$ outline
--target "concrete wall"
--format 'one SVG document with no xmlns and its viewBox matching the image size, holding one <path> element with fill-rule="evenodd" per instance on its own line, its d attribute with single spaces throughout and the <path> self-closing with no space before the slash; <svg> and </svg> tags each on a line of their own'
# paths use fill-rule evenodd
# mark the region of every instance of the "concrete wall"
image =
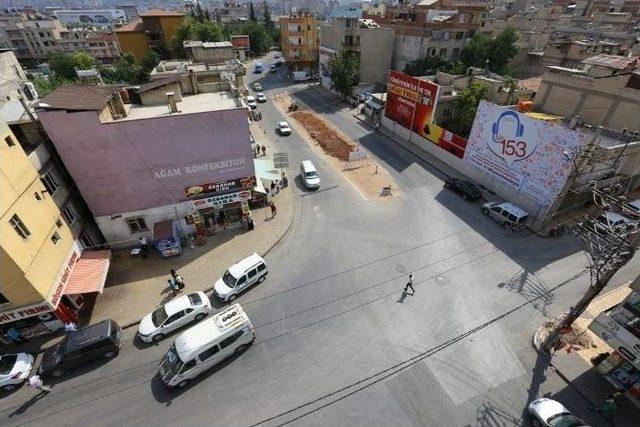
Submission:
<svg viewBox="0 0 640 427">
<path fill-rule="evenodd" d="M 175 82 L 152 90 L 147 91 L 141 94 L 141 100 L 143 105 L 148 105 L 167 104 L 167 99 L 166 92 L 174 92 L 174 97 L 176 102 L 182 101 L 182 97 L 179 83 Z"/>
<path fill-rule="evenodd" d="M 1 93 L 4 101 L 8 95 L 12 99 L 18 99 L 19 94 L 18 91 L 22 89 L 23 83 L 28 80 L 23 70 L 12 51 L 8 51 L 6 52 L 0 52 L 0 95 Z"/>
<path fill-rule="evenodd" d="M 138 60 L 142 60 L 149 49 L 149 41 L 147 35 L 143 32 L 115 32 L 120 49 L 124 53 L 132 53 Z"/>
<path fill-rule="evenodd" d="M 630 75 L 596 79 L 588 76 L 570 75 L 553 72 L 546 72 L 534 100 L 537 109 L 546 112 L 566 117 L 578 115 L 589 123 L 617 129 L 640 130 L 640 90 L 625 87 Z"/>
<path fill-rule="evenodd" d="M 360 83 L 377 83 L 386 85 L 389 70 L 391 69 L 393 51 L 394 47 L 395 33 L 393 29 L 383 28 L 378 29 L 359 29 L 355 34 L 360 36 L 360 44 L 359 48 L 360 56 Z"/>
<path fill-rule="evenodd" d="M 73 242 L 72 234 L 65 221 L 61 220 L 60 212 L 39 178 L 38 174 L 14 136 L 3 122 L 0 126 L 0 179 L 0 253 L 0 291 L 11 303 L 2 305 L 0 309 L 6 309 L 42 301 L 47 297 L 61 267 Z M 30 233 L 26 238 L 22 238 L 12 227 L 9 222 L 14 215 L 18 216 Z M 50 239 L 55 232 L 62 238 L 56 244 Z M 15 144 L 11 147 L 4 140 L 11 137 Z M 60 228 L 55 224 L 60 219 Z M 36 198 L 37 193 L 40 199 Z"/>
<path fill-rule="evenodd" d="M 169 205 L 184 199 L 186 187 L 208 183 L 253 176 L 253 156 L 249 143 L 249 130 L 245 108 L 233 109 L 120 121 L 101 124 L 93 112 L 39 111 L 40 119 L 92 212 L 95 217 Z"/>
<path fill-rule="evenodd" d="M 425 37 L 401 34 L 396 34 L 394 42 L 392 64 L 393 69 L 403 71 L 405 66 L 409 63 L 415 60 L 429 55 L 431 50 L 435 48 L 435 56 L 439 56 L 442 49 L 446 49 L 446 53 L 442 56 L 448 59 L 454 60 L 454 49 L 458 48 L 458 55 L 466 43 L 467 32 L 463 31 L 451 30 L 449 40 L 435 40 Z M 458 32 L 464 32 L 463 38 L 458 40 L 455 37 Z"/>
<path fill-rule="evenodd" d="M 200 63 L 198 64 L 206 63 L 214 65 L 223 64 L 228 60 L 236 58 L 233 47 L 231 46 L 224 48 L 214 48 L 192 47 L 187 50 L 191 52 L 190 57 L 194 63 Z"/>
</svg>

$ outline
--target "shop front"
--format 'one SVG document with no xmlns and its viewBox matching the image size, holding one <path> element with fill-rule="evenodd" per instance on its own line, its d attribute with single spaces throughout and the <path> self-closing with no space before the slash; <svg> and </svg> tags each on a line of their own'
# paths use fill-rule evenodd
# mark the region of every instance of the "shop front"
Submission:
<svg viewBox="0 0 640 427">
<path fill-rule="evenodd" d="M 86 301 L 86 296 L 93 293 L 102 292 L 110 263 L 111 251 L 107 250 L 82 252 L 78 243 L 74 242 L 53 284 L 48 296 L 44 301 L 0 312 L 0 342 L 7 344 L 14 342 L 19 343 L 34 337 L 57 331 L 64 328 L 64 324 L 72 322 L 78 324 Z"/>
<path fill-rule="evenodd" d="M 235 229 L 247 224 L 250 217 L 250 209 L 248 204 L 252 194 L 251 190 L 247 189 L 225 194 L 211 196 L 199 199 L 189 201 L 188 203 L 190 214 L 185 217 L 185 220 L 188 225 L 193 225 L 198 229 L 203 229 L 207 235 L 211 235 L 220 230 L 229 229 Z"/>
</svg>

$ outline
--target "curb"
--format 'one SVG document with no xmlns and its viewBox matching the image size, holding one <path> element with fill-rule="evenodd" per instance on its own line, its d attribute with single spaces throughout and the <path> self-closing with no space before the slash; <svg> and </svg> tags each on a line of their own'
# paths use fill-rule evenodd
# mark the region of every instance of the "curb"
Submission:
<svg viewBox="0 0 640 427">
<path fill-rule="evenodd" d="M 296 204 L 295 198 L 293 198 L 293 188 L 292 191 L 292 199 L 293 210 L 290 221 L 285 230 L 282 234 L 261 256 L 263 257 L 267 256 L 270 251 L 283 240 L 288 233 L 292 227 L 295 218 L 297 213 Z M 139 325 L 142 319 L 139 319 L 120 326 L 124 330 Z M 202 290 L 201 291 L 205 293 L 209 293 L 213 291 L 213 287 L 209 287 Z"/>
</svg>

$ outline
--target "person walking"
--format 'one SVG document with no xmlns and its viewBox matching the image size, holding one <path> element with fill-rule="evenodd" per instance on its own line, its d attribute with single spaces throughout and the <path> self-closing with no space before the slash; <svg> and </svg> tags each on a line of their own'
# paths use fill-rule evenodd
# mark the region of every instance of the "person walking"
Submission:
<svg viewBox="0 0 640 427">
<path fill-rule="evenodd" d="M 272 218 L 276 216 L 277 212 L 277 209 L 275 204 L 272 200 L 270 203 L 271 212 L 272 214 Z"/>
<path fill-rule="evenodd" d="M 180 290 L 177 284 L 173 278 L 167 280 L 169 287 L 173 295 L 176 296 L 180 291 Z"/>
<path fill-rule="evenodd" d="M 276 186 L 275 181 L 272 180 L 271 183 L 270 187 L 271 189 L 271 194 L 274 195 L 276 194 Z"/>
<path fill-rule="evenodd" d="M 67 332 L 72 331 L 76 331 L 77 329 L 77 325 L 73 322 L 69 322 L 64 324 L 64 330 Z"/>
<path fill-rule="evenodd" d="M 403 293 L 407 293 L 408 289 L 411 288 L 412 292 L 411 296 L 412 295 L 416 293 L 415 292 L 413 285 L 413 276 L 411 273 L 409 276 L 409 279 L 405 286 Z"/>
<path fill-rule="evenodd" d="M 184 281 L 181 275 L 177 274 L 176 270 L 174 269 L 170 269 L 170 272 L 175 284 L 176 284 L 179 290 L 183 290 L 185 286 Z"/>
<path fill-rule="evenodd" d="M 42 380 L 39 375 L 33 375 L 33 376 L 29 378 L 28 383 L 29 386 L 35 389 L 37 389 L 41 391 L 41 393 L 47 394 L 47 393 L 51 392 L 51 388 L 47 386 L 45 386 Z"/>
<path fill-rule="evenodd" d="M 261 147 L 263 157 L 266 156 L 266 147 L 267 146 L 263 145 Z"/>
</svg>

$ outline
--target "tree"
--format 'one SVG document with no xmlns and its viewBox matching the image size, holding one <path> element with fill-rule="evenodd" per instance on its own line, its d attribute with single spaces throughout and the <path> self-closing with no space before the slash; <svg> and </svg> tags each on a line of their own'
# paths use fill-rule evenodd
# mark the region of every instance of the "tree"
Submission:
<svg viewBox="0 0 640 427">
<path fill-rule="evenodd" d="M 475 118 L 477 108 L 481 100 L 485 98 L 487 93 L 487 87 L 478 83 L 473 83 L 468 87 L 463 89 L 454 102 L 454 114 L 447 122 L 445 127 L 452 132 L 464 137 L 468 137 Z"/>
<path fill-rule="evenodd" d="M 503 30 L 494 37 L 490 38 L 479 33 L 475 34 L 470 43 L 463 48 L 460 53 L 460 58 L 465 67 L 479 67 L 486 68 L 490 71 L 498 73 L 503 73 L 507 71 L 507 65 L 510 59 L 514 57 L 518 51 L 516 44 L 518 37 L 517 31 L 514 28 L 510 27 Z"/>
<path fill-rule="evenodd" d="M 141 68 L 145 74 L 149 73 L 157 66 L 160 61 L 160 57 L 154 50 L 149 50 L 142 59 L 140 63 Z"/>
<path fill-rule="evenodd" d="M 73 81 L 76 77 L 74 59 L 69 55 L 65 54 L 61 52 L 51 52 L 48 56 L 48 60 L 49 68 L 55 77 L 56 79 Z"/>
<path fill-rule="evenodd" d="M 618 184 L 608 188 L 598 189 L 594 183 L 591 188 L 594 202 L 599 208 L 587 218 L 584 222 L 580 223 L 572 230 L 581 241 L 590 259 L 589 267 L 591 284 L 583 296 L 563 317 L 555 326 L 541 345 L 541 349 L 547 353 L 558 346 L 558 341 L 561 333 L 569 329 L 573 323 L 586 309 L 593 300 L 604 288 L 616 273 L 632 259 L 639 246 L 640 240 L 640 230 L 637 224 L 620 227 L 606 226 L 594 219 L 605 209 L 614 209 L 636 220 L 640 220 L 640 214 L 626 203 L 626 199 L 621 194 L 626 188 Z"/>
<path fill-rule="evenodd" d="M 351 52 L 346 50 L 341 50 L 329 58 L 326 65 L 326 70 L 330 75 L 332 84 L 332 88 L 342 95 L 344 99 L 352 95 L 352 88 L 359 84 L 359 57 Z"/>
<path fill-rule="evenodd" d="M 183 58 L 187 55 L 184 50 L 183 42 L 186 40 L 198 40 L 208 42 L 215 42 L 223 40 L 223 32 L 219 25 L 215 22 L 208 20 L 204 20 L 200 22 L 190 17 L 188 17 L 183 24 L 177 27 L 171 39 L 170 47 L 174 57 Z"/>
<path fill-rule="evenodd" d="M 272 41 L 270 36 L 267 32 L 264 26 L 258 23 L 253 21 L 249 21 L 240 27 L 240 34 L 245 34 L 249 35 L 250 40 L 251 48 L 254 52 L 260 53 L 268 51 L 272 44 Z"/>
<path fill-rule="evenodd" d="M 137 63 L 134 56 L 129 53 L 125 53 L 111 66 L 106 66 L 99 68 L 104 81 L 111 83 L 139 84 L 144 83 L 149 80 L 148 72 L 143 66 Z M 154 59 L 154 53 L 150 51 L 143 60 L 148 68 Z"/>
<path fill-rule="evenodd" d="M 263 16 L 264 24 L 268 32 L 273 32 L 275 26 L 271 18 L 271 14 L 270 11 L 269 6 L 266 0 L 264 0 L 263 3 Z"/>
<path fill-rule="evenodd" d="M 444 71 L 450 68 L 452 64 L 446 59 L 439 56 L 426 56 L 406 64 L 404 69 L 404 73 L 414 76 L 421 76 L 433 74 L 438 71 Z"/>
<path fill-rule="evenodd" d="M 32 79 L 32 81 L 40 97 L 44 97 L 62 85 L 69 82 L 61 79 L 57 79 L 55 76 L 43 77 L 37 76 Z"/>
<path fill-rule="evenodd" d="M 509 93 L 505 101 L 505 105 L 511 105 L 516 100 L 515 95 L 518 88 L 518 80 L 508 75 L 503 81 L 502 88 L 503 91 Z"/>
<path fill-rule="evenodd" d="M 254 22 L 256 22 L 257 21 L 254 9 L 253 3 L 251 1 L 250 4 L 250 15 L 249 19 Z"/>
<path fill-rule="evenodd" d="M 77 52 L 73 54 L 72 59 L 75 68 L 82 70 L 85 70 L 94 68 L 97 66 L 97 62 L 95 58 L 84 52 Z"/>
</svg>

